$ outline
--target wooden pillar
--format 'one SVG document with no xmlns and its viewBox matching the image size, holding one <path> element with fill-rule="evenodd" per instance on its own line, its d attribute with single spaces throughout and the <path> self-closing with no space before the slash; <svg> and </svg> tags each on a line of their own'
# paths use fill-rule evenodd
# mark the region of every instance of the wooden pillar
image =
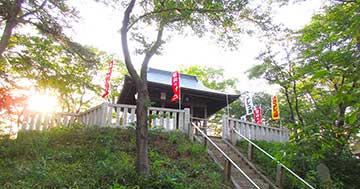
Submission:
<svg viewBox="0 0 360 189">
<path fill-rule="evenodd" d="M 225 160 L 224 171 L 224 180 L 226 184 L 230 184 L 231 180 L 231 162 L 227 159 Z"/>
<path fill-rule="evenodd" d="M 276 181 L 276 185 L 281 189 L 283 188 L 283 180 L 284 170 L 281 164 L 278 164 L 277 166 Z"/>
<path fill-rule="evenodd" d="M 207 136 L 207 106 L 205 103 L 204 110 L 204 117 L 205 121 L 204 119 L 204 126 L 203 124 L 204 130 L 204 132 Z"/>
<path fill-rule="evenodd" d="M 228 125 L 228 120 L 227 115 L 223 115 L 222 120 L 222 138 L 224 139 L 228 139 L 228 127 L 227 123 Z"/>
<path fill-rule="evenodd" d="M 100 127 L 105 127 L 105 126 L 107 122 L 107 117 L 108 105 L 109 104 L 105 103 L 103 105 L 102 103 L 101 110 L 99 124 Z"/>
<path fill-rule="evenodd" d="M 254 147 L 250 142 L 248 145 L 248 159 L 251 161 L 253 159 L 254 153 Z"/>
<path fill-rule="evenodd" d="M 233 145 L 236 145 L 237 139 L 236 132 L 235 134 L 234 128 L 235 130 L 234 125 L 234 121 L 231 121 L 229 127 L 228 127 L 230 131 L 230 140 Z"/>
<path fill-rule="evenodd" d="M 186 128 L 187 128 L 188 133 L 190 140 L 193 140 L 193 130 L 190 120 L 190 110 L 189 108 L 185 108 L 184 111 L 184 125 L 181 127 Z"/>
<path fill-rule="evenodd" d="M 205 136 L 203 139 L 203 144 L 206 149 L 207 146 L 207 138 Z"/>
</svg>

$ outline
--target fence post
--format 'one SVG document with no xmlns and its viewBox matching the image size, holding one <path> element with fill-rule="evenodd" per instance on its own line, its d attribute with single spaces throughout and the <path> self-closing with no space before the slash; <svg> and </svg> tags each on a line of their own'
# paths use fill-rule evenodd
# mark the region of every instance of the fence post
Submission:
<svg viewBox="0 0 360 189">
<path fill-rule="evenodd" d="M 231 162 L 227 159 L 225 160 L 224 171 L 224 179 L 226 184 L 229 184 L 231 181 Z"/>
<path fill-rule="evenodd" d="M 279 186 L 280 189 L 284 188 L 283 187 L 283 176 L 284 172 L 283 168 L 281 164 L 277 164 L 277 168 L 276 179 L 276 185 Z"/>
<path fill-rule="evenodd" d="M 204 135 L 203 142 L 205 144 L 203 144 L 206 149 L 207 145 L 207 139 Z"/>
<path fill-rule="evenodd" d="M 185 108 L 184 111 L 184 125 L 180 126 L 183 128 L 183 133 L 185 130 L 185 128 L 187 128 L 188 134 L 190 139 L 193 140 L 193 135 L 192 137 L 193 132 L 192 127 L 190 121 L 190 110 L 189 108 Z"/>
<path fill-rule="evenodd" d="M 289 140 L 289 131 L 286 127 L 284 130 L 285 130 L 285 141 L 283 142 L 288 142 Z"/>
<path fill-rule="evenodd" d="M 207 125 L 207 121 L 209 120 L 205 119 L 203 122 L 204 133 L 207 135 L 207 128 L 208 130 Z"/>
<path fill-rule="evenodd" d="M 98 116 L 99 112 L 98 114 L 99 110 L 99 109 L 97 106 L 92 112 L 93 115 L 92 126 L 95 126 L 93 127 L 97 126 L 99 117 Z"/>
<path fill-rule="evenodd" d="M 228 122 L 227 115 L 223 115 L 222 120 L 222 137 L 223 139 L 227 139 L 228 137 L 227 138 L 228 132 Z"/>
<path fill-rule="evenodd" d="M 105 127 L 107 119 L 106 120 L 107 116 L 108 109 L 108 105 L 107 103 L 103 103 L 101 106 L 100 121 L 100 125 L 98 126 L 103 127 Z"/>
<path fill-rule="evenodd" d="M 250 142 L 248 145 L 248 159 L 251 161 L 253 159 L 254 153 L 254 147 Z"/>
<path fill-rule="evenodd" d="M 228 127 L 230 131 L 230 139 L 232 144 L 235 145 L 236 145 L 237 139 L 236 141 L 237 138 L 235 134 L 234 128 L 235 129 L 231 123 L 230 127 Z"/>
</svg>

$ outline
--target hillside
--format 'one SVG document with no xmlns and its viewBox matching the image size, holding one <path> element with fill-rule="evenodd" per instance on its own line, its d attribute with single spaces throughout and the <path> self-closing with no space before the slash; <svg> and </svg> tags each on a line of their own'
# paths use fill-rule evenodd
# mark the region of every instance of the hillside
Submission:
<svg viewBox="0 0 360 189">
<path fill-rule="evenodd" d="M 53 129 L 49 131 L 37 132 L 21 132 L 16 140 L 0 139 L 0 188 L 223 188 L 221 170 L 208 158 L 206 150 L 200 145 L 193 144 L 180 133 L 175 132 L 169 133 L 150 131 L 150 146 L 149 155 L 151 163 L 151 175 L 145 179 L 136 174 L 134 166 L 135 154 L 135 129 L 91 128 L 74 127 L 72 128 Z"/>
</svg>

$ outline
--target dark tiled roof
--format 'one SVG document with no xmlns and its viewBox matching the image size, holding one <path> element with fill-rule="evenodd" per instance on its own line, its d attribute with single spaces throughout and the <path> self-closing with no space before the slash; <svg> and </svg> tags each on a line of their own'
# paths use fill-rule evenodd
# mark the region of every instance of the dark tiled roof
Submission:
<svg viewBox="0 0 360 189">
<path fill-rule="evenodd" d="M 180 87 L 183 88 L 191 89 L 201 91 L 212 93 L 227 95 L 225 93 L 210 89 L 203 85 L 201 81 L 198 80 L 196 76 L 185 74 L 180 74 Z M 149 68 L 147 77 L 149 83 L 150 82 L 157 83 L 171 86 L 171 72 L 152 68 Z"/>
</svg>

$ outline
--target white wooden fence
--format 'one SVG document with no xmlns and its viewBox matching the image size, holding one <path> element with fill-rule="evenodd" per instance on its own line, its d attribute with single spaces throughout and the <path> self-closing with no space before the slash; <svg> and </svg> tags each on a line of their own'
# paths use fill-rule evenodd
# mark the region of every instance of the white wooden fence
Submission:
<svg viewBox="0 0 360 189">
<path fill-rule="evenodd" d="M 88 127 L 127 127 L 136 125 L 136 106 L 130 105 L 104 103 L 79 114 L 63 113 L 34 113 L 28 112 L 20 117 L 18 130 L 42 130 L 54 127 L 60 127 L 67 126 L 73 123 L 81 123 Z M 272 127 L 246 122 L 223 115 L 222 132 L 223 138 L 230 140 L 230 127 L 234 127 L 237 131 L 246 137 L 251 140 L 261 140 L 287 142 L 289 133 L 287 129 Z M 148 124 L 150 128 L 160 128 L 166 131 L 177 130 L 177 129 L 181 130 L 185 133 L 189 133 L 190 117 L 190 113 L 189 109 L 182 110 L 150 107 L 148 111 L 149 120 Z M 239 136 L 237 140 L 242 140 Z"/>
<path fill-rule="evenodd" d="M 30 112 L 26 112 L 19 118 L 18 130 L 44 130 L 49 128 L 56 127 L 67 126 L 76 122 L 77 120 L 77 114 L 69 113 L 50 113 Z"/>
<path fill-rule="evenodd" d="M 136 106 L 130 105 L 104 103 L 100 105 L 90 109 L 84 112 L 79 114 L 78 119 L 87 126 L 98 126 L 105 127 L 103 126 L 116 127 L 121 127 L 136 126 Z M 160 127 L 167 131 L 178 129 L 183 129 L 185 122 L 185 114 L 189 110 L 182 110 L 151 107 L 150 107 L 148 111 L 149 121 L 149 128 Z"/>
<path fill-rule="evenodd" d="M 104 103 L 79 114 L 63 113 L 41 113 L 27 112 L 22 116 L 20 117 L 18 130 L 44 130 L 50 128 L 67 126 L 73 123 L 81 123 L 88 127 L 127 127 L 136 125 L 136 106 L 131 105 L 117 104 Z M 188 127 L 184 126 L 190 124 L 190 114 L 189 109 L 182 110 L 150 107 L 148 111 L 149 119 L 149 128 L 160 128 L 166 131 L 178 129 L 188 133 Z"/>
<path fill-rule="evenodd" d="M 287 142 L 289 139 L 289 133 L 288 129 L 284 128 L 271 127 L 269 126 L 254 124 L 256 123 L 245 122 L 238 119 L 230 118 L 226 115 L 224 115 L 223 118 L 223 124 L 222 137 L 226 139 L 233 140 L 242 140 L 240 136 L 235 139 L 231 139 L 231 130 L 230 128 L 232 127 L 241 134 L 247 138 L 251 140 L 263 140 L 268 141 Z"/>
</svg>

